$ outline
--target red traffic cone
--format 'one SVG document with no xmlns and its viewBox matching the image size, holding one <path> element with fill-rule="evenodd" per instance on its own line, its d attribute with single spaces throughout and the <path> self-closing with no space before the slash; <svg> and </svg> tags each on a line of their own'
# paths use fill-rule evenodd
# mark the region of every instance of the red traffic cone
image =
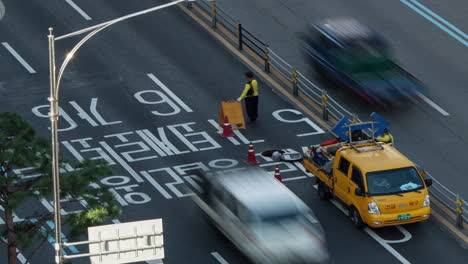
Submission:
<svg viewBox="0 0 468 264">
<path fill-rule="evenodd" d="M 250 142 L 248 152 L 248 157 L 246 162 L 249 164 L 256 164 L 260 163 L 256 158 L 252 142 Z"/>
<path fill-rule="evenodd" d="M 234 133 L 233 132 L 227 116 L 224 117 L 224 122 L 223 131 L 221 135 L 223 137 L 233 137 L 234 135 Z"/>
<path fill-rule="evenodd" d="M 282 178 L 280 174 L 279 166 L 277 164 L 275 168 L 274 176 L 278 181 L 282 182 Z"/>
</svg>

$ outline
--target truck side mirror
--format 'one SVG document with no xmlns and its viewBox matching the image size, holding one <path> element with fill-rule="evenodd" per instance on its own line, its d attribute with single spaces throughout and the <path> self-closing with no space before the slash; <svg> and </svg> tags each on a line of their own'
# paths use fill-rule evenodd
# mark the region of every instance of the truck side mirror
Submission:
<svg viewBox="0 0 468 264">
<path fill-rule="evenodd" d="M 415 166 L 417 167 L 417 169 L 423 178 L 425 178 L 427 175 L 426 171 L 420 167 L 419 166 Z"/>
<path fill-rule="evenodd" d="M 355 189 L 355 195 L 358 196 L 365 196 L 365 194 L 363 190 L 362 189 L 358 187 L 358 188 Z"/>
<path fill-rule="evenodd" d="M 427 187 L 431 186 L 433 183 L 432 179 L 431 179 L 427 178 L 429 179 L 424 179 L 424 181 Z"/>
</svg>

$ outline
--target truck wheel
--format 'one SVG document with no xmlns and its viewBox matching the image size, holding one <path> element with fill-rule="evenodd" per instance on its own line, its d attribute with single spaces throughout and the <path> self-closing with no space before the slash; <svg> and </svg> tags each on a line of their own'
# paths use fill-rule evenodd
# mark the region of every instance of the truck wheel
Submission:
<svg viewBox="0 0 468 264">
<path fill-rule="evenodd" d="M 353 222 L 354 226 L 358 229 L 363 229 L 365 224 L 364 223 L 358 211 L 355 207 L 351 207 L 350 209 L 350 213 L 351 219 Z"/>
<path fill-rule="evenodd" d="M 318 183 L 318 187 L 317 189 L 318 195 L 321 200 L 328 200 L 330 198 L 330 194 L 326 187 L 325 187 L 323 182 L 319 181 Z"/>
</svg>

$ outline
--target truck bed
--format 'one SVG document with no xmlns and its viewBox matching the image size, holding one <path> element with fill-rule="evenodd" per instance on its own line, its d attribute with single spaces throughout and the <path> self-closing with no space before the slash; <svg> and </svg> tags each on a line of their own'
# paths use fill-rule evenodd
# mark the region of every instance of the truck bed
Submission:
<svg viewBox="0 0 468 264">
<path fill-rule="evenodd" d="M 305 169 L 315 175 L 319 179 L 324 182 L 328 182 L 330 179 L 332 174 L 331 174 L 334 158 L 334 157 L 326 154 L 321 151 L 317 153 L 317 151 L 313 156 L 309 151 L 303 154 L 303 165 Z M 320 162 L 324 160 L 326 162 Z M 321 155 L 321 157 L 317 156 Z"/>
</svg>

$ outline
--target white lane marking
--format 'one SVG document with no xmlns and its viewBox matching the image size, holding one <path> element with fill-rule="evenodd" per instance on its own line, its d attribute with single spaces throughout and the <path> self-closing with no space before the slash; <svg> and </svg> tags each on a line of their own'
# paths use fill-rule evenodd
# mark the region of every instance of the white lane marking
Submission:
<svg viewBox="0 0 468 264">
<path fill-rule="evenodd" d="M 105 142 L 103 141 L 99 141 L 100 145 L 110 153 L 122 167 L 124 167 L 137 182 L 144 182 L 144 181 L 141 176 L 139 176 L 137 172 L 135 172 L 119 155 Z"/>
<path fill-rule="evenodd" d="M 26 259 L 22 253 L 20 253 L 20 252 L 17 248 L 16 250 L 17 254 L 17 258 L 22 264 L 26 264 Z M 4 238 L 0 238 L 4 243 L 7 243 L 7 240 Z M 27 262 L 28 264 L 30 263 L 28 262 Z"/>
<path fill-rule="evenodd" d="M 36 73 L 36 72 L 21 56 L 6 42 L 2 42 L 2 45 L 18 60 L 23 66 L 24 67 L 32 74 Z"/>
<path fill-rule="evenodd" d="M 22 264 L 26 264 L 26 259 L 22 253 L 21 254 L 17 248 L 18 255 L 17 253 L 17 258 Z M 27 263 L 29 263 L 28 261 Z"/>
<path fill-rule="evenodd" d="M 435 103 L 425 96 L 423 94 L 419 93 L 418 92 L 418 96 L 428 104 L 439 112 L 443 115 L 445 116 L 449 116 L 450 114 L 443 109 Z"/>
<path fill-rule="evenodd" d="M 285 182 L 289 181 L 303 179 L 308 177 L 306 176 L 299 176 L 290 178 L 284 179 L 281 180 L 284 182 Z"/>
<path fill-rule="evenodd" d="M 208 120 L 208 121 L 211 125 L 217 129 L 217 133 L 220 134 L 221 134 L 222 130 L 223 130 L 215 120 L 211 119 Z M 227 139 L 231 141 L 234 145 L 240 145 L 239 141 L 238 141 L 232 137 L 227 137 Z M 235 131 L 237 131 L 236 129 Z"/>
<path fill-rule="evenodd" d="M 399 240 L 384 240 L 385 242 L 390 244 L 393 243 L 401 243 L 409 241 L 412 237 L 411 233 L 404 228 L 400 226 L 396 226 L 396 227 L 404 236 L 405 237 Z"/>
<path fill-rule="evenodd" d="M 367 233 L 375 240 L 380 244 L 390 253 L 402 263 L 405 264 L 412 264 L 407 260 L 398 252 L 393 248 L 384 240 L 377 235 L 374 231 L 367 227 L 363 230 Z M 343 207 L 338 201 L 334 200 L 330 200 L 334 205 L 346 215 L 348 215 L 348 210 Z M 317 189 L 317 185 L 314 185 L 314 188 Z M 400 231 L 404 232 L 401 230 L 400 230 Z"/>
<path fill-rule="evenodd" d="M 375 232 L 368 228 L 366 228 L 363 230 L 367 233 L 373 238 L 395 257 L 402 263 L 405 264 L 412 264 L 407 260 L 403 257 L 403 256 L 387 243 L 376 234 Z"/>
<path fill-rule="evenodd" d="M 215 252 L 211 252 L 211 254 L 219 263 L 224 264 L 228 264 L 230 263 L 226 261 L 219 253 Z"/>
<path fill-rule="evenodd" d="M 412 3 L 410 3 L 406 0 L 399 0 L 404 4 L 410 8 L 441 29 L 454 38 L 460 42 L 465 46 L 468 46 L 467 35 L 462 31 L 457 28 L 436 14 L 426 7 L 415 0 L 408 0 Z M 419 8 L 415 6 L 416 4 Z"/>
<path fill-rule="evenodd" d="M 67 3 L 71 6 L 81 15 L 87 20 L 91 20 L 91 17 L 90 17 L 78 6 L 71 0 L 66 0 Z"/>
<path fill-rule="evenodd" d="M 450 23 L 432 11 L 428 8 L 423 5 L 417 1 L 415 0 L 409 0 L 431 15 L 443 23 L 457 33 L 463 37 L 464 39 L 468 39 L 468 35 Z"/>
<path fill-rule="evenodd" d="M 163 90 L 187 112 L 193 112 L 193 110 L 189 107 L 177 96 L 165 85 L 154 75 L 155 74 L 150 73 L 146 75 L 154 82 Z"/>
</svg>

